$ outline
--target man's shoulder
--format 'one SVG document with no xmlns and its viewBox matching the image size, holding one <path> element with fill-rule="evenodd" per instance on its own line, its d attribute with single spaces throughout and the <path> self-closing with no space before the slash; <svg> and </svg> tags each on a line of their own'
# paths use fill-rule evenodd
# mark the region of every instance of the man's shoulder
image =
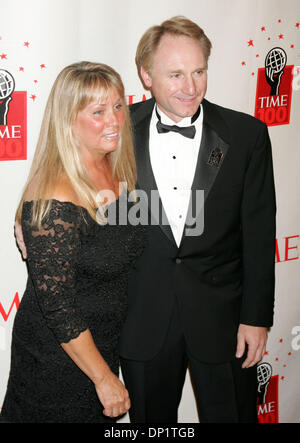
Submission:
<svg viewBox="0 0 300 443">
<path fill-rule="evenodd" d="M 205 100 L 205 108 L 210 114 L 213 112 L 218 113 L 221 117 L 226 123 L 230 128 L 234 127 L 242 129 L 246 128 L 249 129 L 253 128 L 254 129 L 262 129 L 266 127 L 265 123 L 251 115 L 245 112 L 222 106 Z"/>
<path fill-rule="evenodd" d="M 129 107 L 131 118 L 134 123 L 138 123 L 141 120 L 146 116 L 152 113 L 152 112 L 155 102 L 154 98 L 150 98 L 150 99 L 132 104 Z"/>
<path fill-rule="evenodd" d="M 153 107 L 155 100 L 154 98 L 150 98 L 150 99 L 145 100 L 134 103 L 129 106 L 130 112 L 133 113 L 137 111 L 138 109 L 148 107 Z"/>
</svg>

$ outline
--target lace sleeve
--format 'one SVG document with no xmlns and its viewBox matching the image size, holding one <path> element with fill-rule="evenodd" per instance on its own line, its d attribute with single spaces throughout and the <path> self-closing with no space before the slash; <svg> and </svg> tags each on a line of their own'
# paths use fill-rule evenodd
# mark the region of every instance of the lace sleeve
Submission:
<svg viewBox="0 0 300 443">
<path fill-rule="evenodd" d="M 23 207 L 22 222 L 23 233 L 27 251 L 29 276 L 33 283 L 38 303 L 48 327 L 52 330 L 59 343 L 65 343 L 75 338 L 82 332 L 87 329 L 87 325 L 80 314 L 76 302 L 76 264 L 80 246 L 79 228 L 80 224 L 80 208 L 71 203 L 54 200 L 49 214 L 39 230 L 30 226 L 32 203 L 26 202 Z"/>
</svg>

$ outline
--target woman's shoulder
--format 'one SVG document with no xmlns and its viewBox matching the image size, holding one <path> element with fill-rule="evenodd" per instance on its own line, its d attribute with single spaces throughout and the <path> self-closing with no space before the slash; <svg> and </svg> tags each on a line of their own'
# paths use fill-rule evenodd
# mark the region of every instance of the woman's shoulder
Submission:
<svg viewBox="0 0 300 443">
<path fill-rule="evenodd" d="M 26 194 L 23 206 L 23 214 L 27 219 L 34 206 L 41 208 L 48 207 L 49 211 L 47 211 L 48 214 L 47 219 L 56 219 L 61 218 L 67 221 L 69 221 L 77 219 L 85 208 L 81 204 L 79 199 L 69 180 L 62 178 L 56 183 L 55 187 L 44 195 L 43 198 L 35 199 L 34 182 Z"/>
<path fill-rule="evenodd" d="M 69 179 L 62 176 L 57 182 L 54 187 L 45 193 L 42 198 L 44 200 L 51 200 L 58 201 L 62 203 L 71 203 L 76 206 L 81 206 L 80 201 Z M 25 201 L 30 202 L 35 200 L 36 190 L 38 186 L 37 182 L 33 181 L 27 191 L 25 197 Z"/>
<path fill-rule="evenodd" d="M 61 178 L 56 185 L 52 192 L 49 193 L 48 199 L 56 200 L 57 201 L 71 203 L 76 206 L 81 206 L 81 203 L 74 189 L 69 180 L 69 179 L 65 178 Z"/>
</svg>

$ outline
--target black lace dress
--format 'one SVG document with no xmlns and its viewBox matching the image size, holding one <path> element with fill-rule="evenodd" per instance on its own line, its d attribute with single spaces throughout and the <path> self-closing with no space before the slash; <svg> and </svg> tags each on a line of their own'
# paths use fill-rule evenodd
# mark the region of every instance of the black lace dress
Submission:
<svg viewBox="0 0 300 443">
<path fill-rule="evenodd" d="M 51 210 L 40 231 L 30 226 L 32 202 L 25 202 L 23 207 L 22 222 L 23 233 L 27 249 L 29 275 L 26 289 L 15 318 L 12 340 L 11 367 L 7 389 L 2 411 L 2 420 L 10 422 L 59 423 L 90 423 L 110 421 L 102 413 L 103 408 L 99 401 L 93 384 L 64 351 L 60 345 L 78 337 L 81 332 L 89 329 L 101 354 L 114 373 L 118 376 L 119 370 L 118 343 L 127 308 L 127 281 L 136 259 L 142 253 L 145 239 L 145 233 L 142 226 L 132 226 L 131 224 L 99 225 L 91 218 L 86 210 L 69 202 L 61 202 L 53 200 Z"/>
</svg>

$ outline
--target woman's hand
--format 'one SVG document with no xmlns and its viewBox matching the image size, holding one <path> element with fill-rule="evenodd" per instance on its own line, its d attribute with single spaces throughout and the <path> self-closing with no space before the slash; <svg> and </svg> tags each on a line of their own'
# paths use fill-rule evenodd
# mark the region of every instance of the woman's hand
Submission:
<svg viewBox="0 0 300 443">
<path fill-rule="evenodd" d="M 83 372 L 91 379 L 95 386 L 98 397 L 104 409 L 103 414 L 110 417 L 117 417 L 127 412 L 131 405 L 128 392 L 121 381 L 119 379 L 111 370 L 96 347 L 91 334 L 89 330 L 85 330 L 76 338 L 71 340 L 67 343 L 62 343 L 61 345 L 64 350 Z"/>
<path fill-rule="evenodd" d="M 96 391 L 99 399 L 104 408 L 103 414 L 110 417 L 117 417 L 121 415 L 126 413 L 129 409 L 131 405 L 129 396 L 128 392 L 123 384 L 118 377 L 114 375 L 111 371 L 107 371 L 107 374 L 102 378 L 100 382 L 96 382 L 95 385 Z"/>
</svg>

